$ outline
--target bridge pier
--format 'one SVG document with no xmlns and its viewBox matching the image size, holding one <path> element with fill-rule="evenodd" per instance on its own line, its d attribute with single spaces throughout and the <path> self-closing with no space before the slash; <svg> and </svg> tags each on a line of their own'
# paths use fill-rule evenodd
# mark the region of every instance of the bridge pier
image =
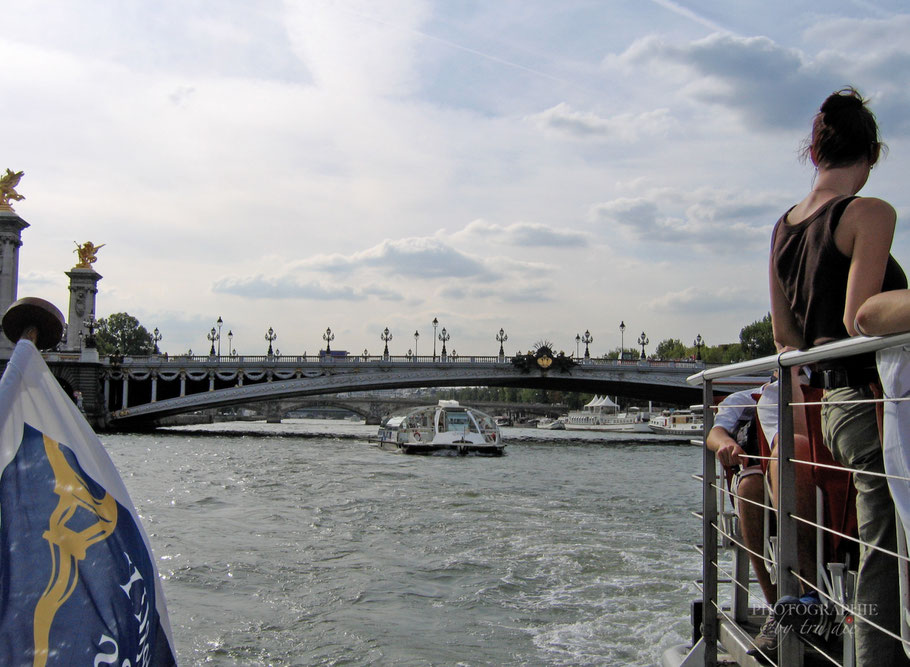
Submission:
<svg viewBox="0 0 910 667">
<path fill-rule="evenodd" d="M 282 421 L 282 411 L 280 405 L 276 403 L 268 403 L 265 410 L 266 418 L 266 423 L 271 424 L 280 424 Z"/>
<path fill-rule="evenodd" d="M 0 315 L 17 299 L 18 281 L 19 249 L 22 245 L 21 232 L 30 225 L 8 207 L 8 210 L 0 210 Z M 10 359 L 14 345 L 4 336 L 0 334 L 0 359 Z"/>
<path fill-rule="evenodd" d="M 70 280 L 69 290 L 70 296 L 67 333 L 63 348 L 69 350 L 81 350 L 82 340 L 87 339 L 89 331 L 86 325 L 88 319 L 94 320 L 95 316 L 96 297 L 98 290 L 97 284 L 103 277 L 94 270 L 95 269 L 77 266 L 66 273 Z"/>
<path fill-rule="evenodd" d="M 381 404 L 374 403 L 370 404 L 368 413 L 365 417 L 365 425 L 379 425 L 382 423 L 382 419 L 386 413 L 386 406 Z"/>
</svg>

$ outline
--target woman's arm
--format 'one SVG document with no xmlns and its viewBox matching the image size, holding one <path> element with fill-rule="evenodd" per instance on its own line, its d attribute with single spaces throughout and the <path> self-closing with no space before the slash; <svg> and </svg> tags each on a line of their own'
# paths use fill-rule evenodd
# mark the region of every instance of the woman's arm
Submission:
<svg viewBox="0 0 910 667">
<path fill-rule="evenodd" d="M 868 299 L 857 311 L 855 320 L 857 332 L 863 335 L 882 335 L 910 331 L 910 290 L 895 290 L 877 294 Z"/>
<path fill-rule="evenodd" d="M 849 204 L 835 233 L 835 243 L 841 252 L 851 257 L 848 279 L 843 322 L 850 336 L 859 335 L 854 327 L 857 311 L 864 302 L 881 291 L 896 221 L 896 214 L 892 206 L 883 200 L 872 198 L 860 198 Z"/>
</svg>

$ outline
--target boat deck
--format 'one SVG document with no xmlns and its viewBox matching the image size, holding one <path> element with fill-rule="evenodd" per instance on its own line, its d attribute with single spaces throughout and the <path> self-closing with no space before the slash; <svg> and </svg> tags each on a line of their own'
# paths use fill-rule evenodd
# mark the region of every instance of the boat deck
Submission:
<svg viewBox="0 0 910 667">
<path fill-rule="evenodd" d="M 726 664 L 734 664 L 743 667 L 753 667 L 761 666 L 766 667 L 777 659 L 777 655 L 772 655 L 770 660 L 765 659 L 760 655 L 747 654 L 752 645 L 752 638 L 758 634 L 767 616 L 753 614 L 743 623 L 735 623 L 731 619 L 721 616 L 718 620 L 720 641 L 728 655 L 727 659 L 733 661 Z M 831 665 L 831 661 L 824 656 L 805 638 L 801 637 L 800 641 L 803 648 L 803 666 L 808 667 L 819 667 L 823 665 Z M 825 651 L 837 654 L 842 652 L 840 641 L 833 641 L 828 645 L 822 647 Z"/>
</svg>

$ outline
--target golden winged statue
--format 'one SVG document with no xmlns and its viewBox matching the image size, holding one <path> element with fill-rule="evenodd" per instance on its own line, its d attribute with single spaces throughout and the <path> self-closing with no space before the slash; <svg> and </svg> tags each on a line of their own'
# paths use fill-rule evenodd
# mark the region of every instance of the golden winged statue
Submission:
<svg viewBox="0 0 910 667">
<path fill-rule="evenodd" d="M 97 261 L 96 252 L 107 244 L 96 245 L 89 241 L 88 241 L 80 245 L 74 241 L 77 247 L 74 252 L 78 253 L 79 261 L 74 268 L 91 268 L 91 265 Z"/>
<path fill-rule="evenodd" d="M 13 211 L 10 201 L 20 201 L 25 199 L 25 197 L 17 193 L 15 189 L 24 174 L 24 171 L 14 172 L 7 168 L 5 174 L 0 176 L 0 210 Z"/>
</svg>

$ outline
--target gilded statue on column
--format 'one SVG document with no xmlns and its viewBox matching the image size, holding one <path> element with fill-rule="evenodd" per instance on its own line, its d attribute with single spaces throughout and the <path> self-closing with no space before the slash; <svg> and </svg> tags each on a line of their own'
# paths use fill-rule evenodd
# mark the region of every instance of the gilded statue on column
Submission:
<svg viewBox="0 0 910 667">
<path fill-rule="evenodd" d="M 5 174 L 0 176 L 0 211 L 14 211 L 9 201 L 20 201 L 25 199 L 25 197 L 17 193 L 15 189 L 24 174 L 24 171 L 14 172 L 7 168 Z"/>
<path fill-rule="evenodd" d="M 92 268 L 91 265 L 97 261 L 96 252 L 107 244 L 96 245 L 89 241 L 81 244 L 76 243 L 77 248 L 74 252 L 78 253 L 79 261 L 74 268 Z"/>
</svg>

